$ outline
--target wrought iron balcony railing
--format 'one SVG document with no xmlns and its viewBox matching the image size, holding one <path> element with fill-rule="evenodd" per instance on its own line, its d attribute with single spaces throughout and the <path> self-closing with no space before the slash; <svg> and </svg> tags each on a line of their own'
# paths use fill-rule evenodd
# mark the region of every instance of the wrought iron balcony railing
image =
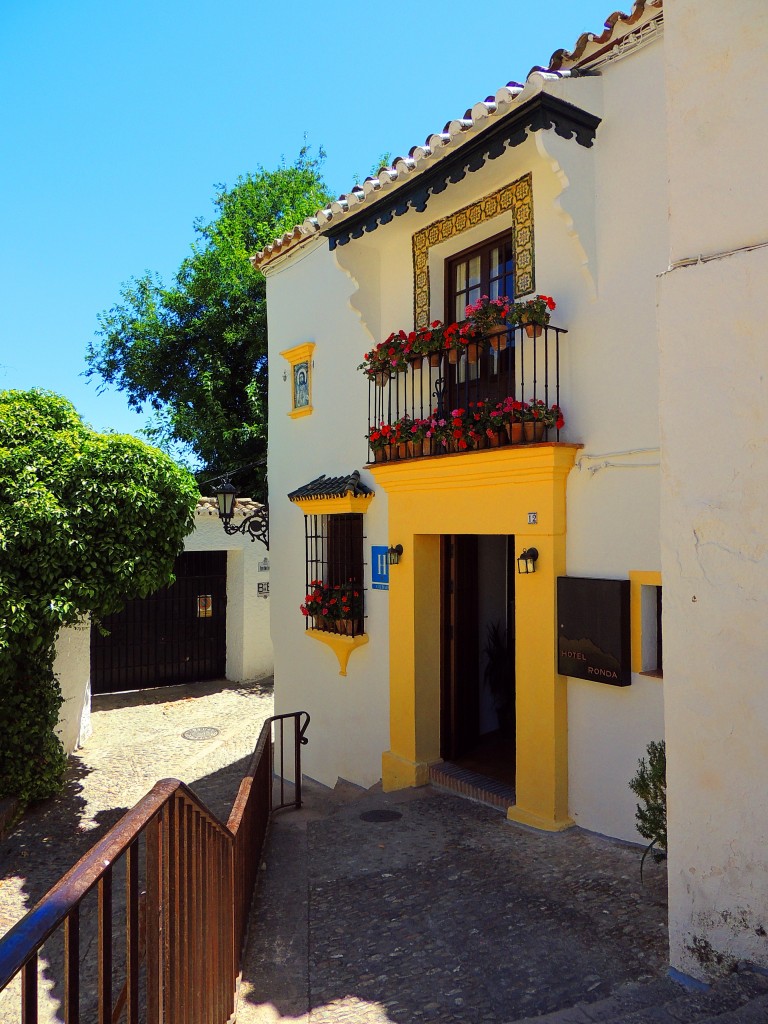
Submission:
<svg viewBox="0 0 768 1024">
<path fill-rule="evenodd" d="M 503 445 L 559 439 L 563 418 L 560 408 L 560 348 L 565 329 L 551 326 L 516 325 L 483 337 L 464 351 L 447 350 L 412 358 L 406 369 L 369 378 L 369 462 L 445 454 Z"/>
</svg>

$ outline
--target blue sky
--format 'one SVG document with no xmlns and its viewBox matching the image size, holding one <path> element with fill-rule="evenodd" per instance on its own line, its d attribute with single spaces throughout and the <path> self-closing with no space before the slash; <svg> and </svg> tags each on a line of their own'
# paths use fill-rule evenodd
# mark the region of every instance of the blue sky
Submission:
<svg viewBox="0 0 768 1024">
<path fill-rule="evenodd" d="M 519 80 L 560 47 L 571 48 L 582 31 L 598 32 L 613 8 L 602 0 L 515 0 L 484 15 L 474 5 L 452 0 L 392 4 L 199 0 L 0 0 L 0 89 L 4 102 L 0 165 L 0 388 L 46 387 L 70 397 L 86 420 L 99 430 L 138 431 L 146 418 L 131 412 L 123 395 L 113 390 L 98 396 L 96 383 L 83 378 L 85 349 L 97 329 L 97 315 L 117 302 L 121 283 L 149 268 L 168 280 L 190 249 L 193 219 L 210 214 L 215 183 L 232 184 L 240 173 L 293 160 L 305 140 L 326 150 L 325 176 L 332 193 L 345 192 L 366 175 L 383 152 L 400 155 L 511 79 Z"/>
</svg>

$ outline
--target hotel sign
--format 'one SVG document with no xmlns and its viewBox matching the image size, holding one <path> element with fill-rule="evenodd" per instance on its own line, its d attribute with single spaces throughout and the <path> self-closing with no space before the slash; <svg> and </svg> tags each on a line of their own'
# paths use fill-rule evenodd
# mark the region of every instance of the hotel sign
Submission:
<svg viewBox="0 0 768 1024">
<path fill-rule="evenodd" d="M 627 686 L 631 684 L 630 632 L 630 585 L 628 580 L 611 580 L 569 577 L 559 577 L 557 581 L 558 609 L 558 670 L 560 674 L 616 686 Z"/>
</svg>

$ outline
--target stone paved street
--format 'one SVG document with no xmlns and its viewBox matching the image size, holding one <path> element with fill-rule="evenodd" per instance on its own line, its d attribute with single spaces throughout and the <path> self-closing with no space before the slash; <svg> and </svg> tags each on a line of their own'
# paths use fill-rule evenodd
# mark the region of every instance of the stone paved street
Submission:
<svg viewBox="0 0 768 1024">
<path fill-rule="evenodd" d="M 86 746 L 72 758 L 65 792 L 60 798 L 35 805 L 0 844 L 0 935 L 4 934 L 101 836 L 161 778 L 176 777 L 189 784 L 218 817 L 227 818 L 263 721 L 273 713 L 272 680 L 240 684 L 223 681 L 166 687 L 139 693 L 96 696 L 93 700 L 93 734 Z M 18 1021 L 18 995 L 14 985 L 0 997 L 0 1024 Z M 206 725 L 220 730 L 218 736 L 203 740 L 183 739 L 182 732 Z M 41 1020 L 58 1020 L 56 992 L 41 1010 Z M 88 935 L 81 944 L 87 949 Z"/>
<path fill-rule="evenodd" d="M 311 1024 L 501 1024 L 609 995 L 625 982 L 662 977 L 667 961 L 664 865 L 647 864 L 645 886 L 639 882 L 639 849 L 574 830 L 549 836 L 508 823 L 501 813 L 428 787 L 390 794 L 339 783 L 333 791 L 306 781 L 304 809 L 280 811 L 274 818 L 257 893 L 239 1001 L 238 1024 L 269 1024 L 288 1020 Z M 74 760 L 64 797 L 33 809 L 0 845 L 0 931 L 5 931 L 131 806 L 161 777 L 176 776 L 189 783 L 216 814 L 226 818 L 262 722 L 272 713 L 272 685 L 216 683 L 94 699 L 94 736 Z M 49 982 L 40 1020 L 60 1021 L 61 987 Z M 11 989 L 0 1000 L 0 1024 L 18 1021 L 18 1004 Z M 184 730 L 212 725 L 220 735 L 203 741 L 183 739 Z"/>
<path fill-rule="evenodd" d="M 605 997 L 625 983 L 663 977 L 667 966 L 665 865 L 647 864 L 645 885 L 639 884 L 639 849 L 575 829 L 550 836 L 508 823 L 502 813 L 429 788 L 390 794 L 340 784 L 333 792 L 309 783 L 304 809 L 274 817 L 241 986 L 238 1024 L 268 1024 L 289 1019 L 316 1024 L 393 1024 L 483 1022 L 498 1024 Z M 364 820 L 370 812 L 394 811 L 394 820 Z"/>
</svg>

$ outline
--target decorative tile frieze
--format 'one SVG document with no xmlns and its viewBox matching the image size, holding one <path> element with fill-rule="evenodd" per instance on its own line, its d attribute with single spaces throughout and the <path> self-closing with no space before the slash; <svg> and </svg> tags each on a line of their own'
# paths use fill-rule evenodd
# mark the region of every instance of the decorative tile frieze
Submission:
<svg viewBox="0 0 768 1024">
<path fill-rule="evenodd" d="M 530 172 L 515 181 L 416 232 L 412 240 L 414 276 L 414 323 L 416 328 L 427 326 L 430 320 L 430 285 L 428 259 L 431 247 L 502 214 L 512 211 L 515 270 L 515 298 L 533 292 L 535 286 L 532 177 Z"/>
</svg>

